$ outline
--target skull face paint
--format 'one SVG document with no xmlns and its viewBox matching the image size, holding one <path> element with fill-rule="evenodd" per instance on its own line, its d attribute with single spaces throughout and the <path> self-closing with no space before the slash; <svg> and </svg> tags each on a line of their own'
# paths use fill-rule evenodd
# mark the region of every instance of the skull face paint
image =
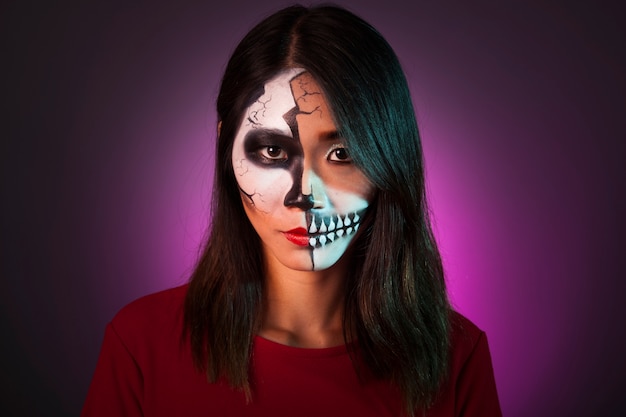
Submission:
<svg viewBox="0 0 626 417">
<path fill-rule="evenodd" d="M 333 122 L 332 115 L 320 87 L 310 74 L 302 69 L 287 69 L 266 83 L 260 97 L 247 108 L 233 144 L 232 163 L 246 213 L 262 241 L 266 254 L 271 255 L 288 268 L 299 270 L 324 270 L 335 264 L 345 252 L 358 228 L 374 192 L 373 187 L 362 172 L 353 164 Z"/>
</svg>

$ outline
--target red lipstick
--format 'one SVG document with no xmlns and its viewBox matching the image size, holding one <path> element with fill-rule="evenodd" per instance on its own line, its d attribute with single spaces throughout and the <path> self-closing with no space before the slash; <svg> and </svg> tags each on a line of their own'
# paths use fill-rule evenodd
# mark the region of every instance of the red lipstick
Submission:
<svg viewBox="0 0 626 417">
<path fill-rule="evenodd" d="M 287 231 L 288 232 L 283 232 L 286 238 L 291 242 L 299 246 L 305 247 L 309 245 L 309 236 L 307 230 L 304 228 L 300 227 Z"/>
</svg>

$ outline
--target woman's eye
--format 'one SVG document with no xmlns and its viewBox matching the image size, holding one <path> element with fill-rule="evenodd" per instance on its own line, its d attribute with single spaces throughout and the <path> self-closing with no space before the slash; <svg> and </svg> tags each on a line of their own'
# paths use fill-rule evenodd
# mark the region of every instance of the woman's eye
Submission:
<svg viewBox="0 0 626 417">
<path fill-rule="evenodd" d="M 267 146 L 260 149 L 259 150 L 260 155 L 264 158 L 268 160 L 277 161 L 282 161 L 287 160 L 287 154 L 281 147 L 277 146 Z"/>
<path fill-rule="evenodd" d="M 342 147 L 337 147 L 330 152 L 328 156 L 328 160 L 330 161 L 337 162 L 345 162 L 343 163 L 351 162 L 352 160 L 349 154 L 347 149 Z"/>
</svg>

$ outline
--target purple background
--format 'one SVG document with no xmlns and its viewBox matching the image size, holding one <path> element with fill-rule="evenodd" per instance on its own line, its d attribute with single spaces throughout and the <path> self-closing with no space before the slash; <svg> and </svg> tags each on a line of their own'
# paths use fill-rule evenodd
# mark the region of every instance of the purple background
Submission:
<svg viewBox="0 0 626 417">
<path fill-rule="evenodd" d="M 503 410 L 508 417 L 626 415 L 622 392 L 626 382 L 623 300 L 626 288 L 624 245 L 626 93 L 624 23 L 617 4 L 531 1 L 345 1 L 340 1 L 375 25 L 395 48 L 408 75 L 421 127 L 427 164 L 428 186 L 453 304 L 488 333 Z M 212 6 L 207 2 L 90 2 L 86 5 L 15 1 L 1 5 L 3 126 L 2 133 L 2 267 L 0 323 L 0 415 L 76 415 L 80 409 L 96 360 L 105 324 L 122 305 L 139 296 L 185 282 L 194 261 L 208 214 L 215 133 L 214 101 L 224 63 L 241 36 L 264 15 L 291 2 L 229 0 Z"/>
</svg>

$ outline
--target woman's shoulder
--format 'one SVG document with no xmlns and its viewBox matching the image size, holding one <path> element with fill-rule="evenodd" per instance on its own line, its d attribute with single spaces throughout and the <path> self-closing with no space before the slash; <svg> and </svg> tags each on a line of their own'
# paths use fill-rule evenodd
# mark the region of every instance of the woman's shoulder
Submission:
<svg viewBox="0 0 626 417">
<path fill-rule="evenodd" d="M 459 410 L 464 410 L 467 415 L 494 416 L 501 416 L 501 414 L 488 342 L 485 332 L 470 320 L 458 312 L 453 312 L 451 316 L 451 351 L 449 375 L 448 380 L 444 388 L 439 407 L 443 410 L 453 407 L 457 416 Z"/>
<path fill-rule="evenodd" d="M 451 317 L 451 375 L 453 379 L 461 377 L 461 373 L 465 374 L 472 373 L 482 374 L 481 377 L 486 376 L 493 375 L 489 346 L 486 333 L 469 319 L 458 312 L 454 312 Z"/>
<path fill-rule="evenodd" d="M 487 340 L 485 332 L 471 320 L 462 314 L 456 311 L 452 311 L 450 317 L 450 338 L 452 353 L 452 360 L 458 366 L 465 362 L 476 350 L 478 346 L 487 344 Z"/>
<path fill-rule="evenodd" d="M 450 315 L 451 338 L 454 345 L 455 342 L 464 345 L 474 345 L 480 338 L 484 336 L 484 331 L 468 318 L 457 311 L 453 310 Z"/>
<path fill-rule="evenodd" d="M 179 286 L 160 291 L 143 296 L 131 302 L 120 309 L 111 321 L 111 325 L 120 336 L 125 335 L 130 336 L 138 332 L 144 333 L 157 332 L 161 332 L 167 329 L 175 328 L 179 329 L 182 324 L 182 319 L 184 307 L 184 302 L 187 291 L 188 285 L 184 284 Z"/>
</svg>

